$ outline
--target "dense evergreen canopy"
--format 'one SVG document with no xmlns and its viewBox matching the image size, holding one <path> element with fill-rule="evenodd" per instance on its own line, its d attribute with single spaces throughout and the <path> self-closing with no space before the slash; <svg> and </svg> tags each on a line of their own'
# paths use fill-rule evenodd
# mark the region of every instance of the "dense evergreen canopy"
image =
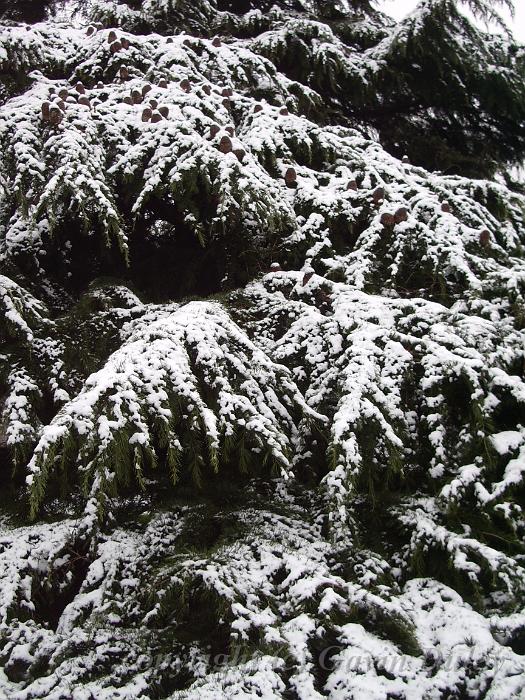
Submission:
<svg viewBox="0 0 525 700">
<path fill-rule="evenodd" d="M 366 1 L 148 0 L 32 3 L 4 1 L 0 38 L 0 650 L 0 695 L 20 699 L 315 698 L 520 698 L 525 692 L 525 196 L 511 175 L 525 155 L 525 49 L 507 35 L 491 35 L 473 24 L 454 0 L 424 0 L 403 22 L 395 23 Z M 475 0 L 467 3 L 478 19 L 494 21 L 498 4 Z"/>
</svg>

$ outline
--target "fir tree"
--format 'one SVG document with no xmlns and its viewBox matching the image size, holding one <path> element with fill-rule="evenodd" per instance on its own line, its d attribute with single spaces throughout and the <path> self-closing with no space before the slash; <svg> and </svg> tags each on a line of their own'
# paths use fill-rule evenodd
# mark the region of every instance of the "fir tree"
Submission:
<svg viewBox="0 0 525 700">
<path fill-rule="evenodd" d="M 0 644 L 0 691 L 13 698 L 333 698 L 519 698 L 525 693 L 525 518 L 525 196 L 510 174 L 525 153 L 525 50 L 506 34 L 494 36 L 471 23 L 454 0 L 422 0 L 413 14 L 397 24 L 363 0 L 257 2 L 249 0 L 92 0 L 86 3 L 9 3 L 0 34 Z M 480 21 L 496 21 L 499 4 L 473 0 L 467 4 Z"/>
</svg>

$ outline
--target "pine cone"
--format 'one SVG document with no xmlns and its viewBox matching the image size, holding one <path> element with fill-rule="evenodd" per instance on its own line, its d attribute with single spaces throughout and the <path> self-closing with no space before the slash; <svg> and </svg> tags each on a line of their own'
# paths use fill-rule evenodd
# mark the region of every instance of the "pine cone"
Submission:
<svg viewBox="0 0 525 700">
<path fill-rule="evenodd" d="M 219 146 L 219 150 L 223 153 L 226 154 L 232 152 L 232 142 L 229 136 L 223 136 L 221 139 Z"/>
<path fill-rule="evenodd" d="M 383 200 L 385 196 L 385 191 L 383 187 L 377 187 L 372 194 L 373 201 L 377 204 Z"/>
<path fill-rule="evenodd" d="M 258 104 L 254 106 L 253 113 L 255 114 L 263 111 L 263 106 L 260 104 Z"/>
<path fill-rule="evenodd" d="M 142 88 L 142 95 L 145 96 L 152 88 L 153 87 L 149 84 L 145 84 Z"/>
<path fill-rule="evenodd" d="M 120 41 L 114 41 L 110 46 L 110 51 L 114 54 L 118 52 L 122 49 L 122 45 Z"/>
<path fill-rule="evenodd" d="M 50 106 L 51 106 L 49 102 L 46 101 L 42 103 L 41 108 L 41 112 L 42 120 L 45 121 L 49 121 L 50 111 Z"/>
<path fill-rule="evenodd" d="M 224 88 L 221 93 L 223 97 L 232 97 L 233 95 L 233 90 L 230 88 Z"/>
<path fill-rule="evenodd" d="M 151 122 L 153 123 L 157 123 L 161 121 L 162 121 L 162 116 L 158 111 L 154 111 L 151 117 Z"/>
<path fill-rule="evenodd" d="M 243 162 L 246 155 L 246 151 L 244 149 L 240 148 L 238 149 L 234 149 L 233 152 L 236 156 L 239 162 Z"/>
<path fill-rule="evenodd" d="M 131 92 L 131 97 L 134 104 L 138 104 L 142 103 L 143 99 L 143 96 L 142 92 L 137 89 L 133 89 Z"/>
<path fill-rule="evenodd" d="M 142 115 L 142 122 L 146 122 L 150 121 L 151 118 L 153 113 L 152 111 L 153 110 L 148 107 L 147 107 L 143 110 Z"/>
<path fill-rule="evenodd" d="M 85 94 L 85 88 L 82 82 L 80 81 L 78 81 L 75 86 L 76 91 L 80 94 Z"/>
<path fill-rule="evenodd" d="M 390 213 L 385 212 L 381 216 L 381 217 L 380 221 L 384 228 L 388 228 L 394 226 L 396 222 L 395 216 Z"/>
<path fill-rule="evenodd" d="M 213 124 L 210 128 L 210 138 L 213 139 L 220 131 L 221 130 L 219 126 L 215 124 Z"/>
<path fill-rule="evenodd" d="M 114 43 L 117 39 L 117 35 L 116 35 L 115 31 L 111 30 L 108 35 L 107 38 L 107 43 L 110 44 Z"/>
<path fill-rule="evenodd" d="M 303 286 L 306 286 L 310 280 L 311 280 L 315 273 L 315 271 L 310 267 L 309 267 L 305 269 L 303 278 L 302 283 Z"/>
<path fill-rule="evenodd" d="M 449 213 L 451 212 L 451 208 L 448 202 L 443 202 L 441 206 L 441 211 L 445 213 Z"/>
<path fill-rule="evenodd" d="M 54 125 L 58 125 L 62 122 L 63 116 L 62 111 L 54 105 L 50 107 L 49 115 L 49 119 L 50 123 Z"/>
<path fill-rule="evenodd" d="M 180 83 L 180 87 L 184 92 L 189 93 L 191 89 L 191 85 L 189 80 L 187 79 L 183 79 Z"/>
<path fill-rule="evenodd" d="M 155 99 L 150 99 L 149 101 L 149 105 L 153 111 L 154 110 L 157 109 L 158 105 L 158 101 Z"/>
<path fill-rule="evenodd" d="M 289 116 L 289 110 L 285 107 L 284 107 L 280 109 L 279 114 L 282 116 Z"/>
<path fill-rule="evenodd" d="M 220 47 L 222 43 L 220 38 L 219 37 L 215 37 L 212 41 L 212 45 L 215 47 Z"/>
<path fill-rule="evenodd" d="M 404 207 L 400 207 L 400 208 L 396 210 L 395 215 L 394 213 L 395 223 L 398 224 L 407 221 L 408 217 L 408 212 L 406 208 Z"/>
<path fill-rule="evenodd" d="M 356 191 L 358 190 L 358 186 L 356 180 L 352 180 L 348 182 L 347 186 L 347 190 L 351 190 Z"/>
<path fill-rule="evenodd" d="M 285 183 L 288 188 L 295 189 L 297 186 L 297 175 L 296 170 L 292 167 L 287 169 L 284 177 Z"/>
<path fill-rule="evenodd" d="M 481 246 L 485 248 L 490 246 L 491 237 L 490 232 L 486 229 L 485 229 L 480 232 L 479 237 L 479 242 Z"/>
<path fill-rule="evenodd" d="M 160 114 L 161 114 L 163 118 L 168 118 L 169 114 L 169 108 L 166 106 L 160 106 L 158 110 Z"/>
</svg>

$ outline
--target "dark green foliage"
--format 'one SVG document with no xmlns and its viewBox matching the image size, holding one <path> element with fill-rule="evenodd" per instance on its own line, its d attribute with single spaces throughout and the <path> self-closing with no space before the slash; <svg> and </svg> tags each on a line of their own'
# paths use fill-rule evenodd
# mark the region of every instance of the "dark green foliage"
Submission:
<svg viewBox="0 0 525 700">
<path fill-rule="evenodd" d="M 394 39 L 385 57 L 388 68 L 380 72 L 379 85 L 373 85 L 380 97 L 375 107 L 365 103 L 358 113 L 361 118 L 374 124 L 379 130 L 386 148 L 400 158 L 406 153 L 412 161 L 430 169 L 436 169 L 478 177 L 490 176 L 503 165 L 519 162 L 523 157 L 525 145 L 525 63 L 522 50 L 513 42 L 502 38 L 485 36 L 458 12 L 453 2 L 431 3 L 427 12 L 421 13 L 412 27 L 410 19 L 406 20 L 406 27 Z"/>
<path fill-rule="evenodd" d="M 0 16 L 5 19 L 31 23 L 43 21 L 52 7 L 57 4 L 61 0 L 0 0 Z"/>
<path fill-rule="evenodd" d="M 437 698 L 520 697 L 525 691 L 523 652 L 525 448 L 525 196 L 507 170 L 525 156 L 524 51 L 507 36 L 491 36 L 470 23 L 453 0 L 423 0 L 412 16 L 397 24 L 365 1 L 91 0 L 72 4 L 79 26 L 49 21 L 25 27 L 22 3 L 13 3 L 0 35 L 0 657 L 0 694 L 16 697 L 223 700 L 227 698 Z M 500 4 L 469 0 L 477 20 L 493 20 Z"/>
</svg>

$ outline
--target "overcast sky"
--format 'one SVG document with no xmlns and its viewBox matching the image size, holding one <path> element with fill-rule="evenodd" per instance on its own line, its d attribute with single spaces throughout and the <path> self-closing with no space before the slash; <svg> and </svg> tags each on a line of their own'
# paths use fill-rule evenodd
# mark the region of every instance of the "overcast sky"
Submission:
<svg viewBox="0 0 525 700">
<path fill-rule="evenodd" d="M 416 6 L 418 0 L 385 0 L 382 9 L 396 18 L 402 18 Z M 509 19 L 509 24 L 512 28 L 516 37 L 521 41 L 525 43 L 525 0 L 515 0 L 516 14 L 513 22 Z"/>
</svg>

